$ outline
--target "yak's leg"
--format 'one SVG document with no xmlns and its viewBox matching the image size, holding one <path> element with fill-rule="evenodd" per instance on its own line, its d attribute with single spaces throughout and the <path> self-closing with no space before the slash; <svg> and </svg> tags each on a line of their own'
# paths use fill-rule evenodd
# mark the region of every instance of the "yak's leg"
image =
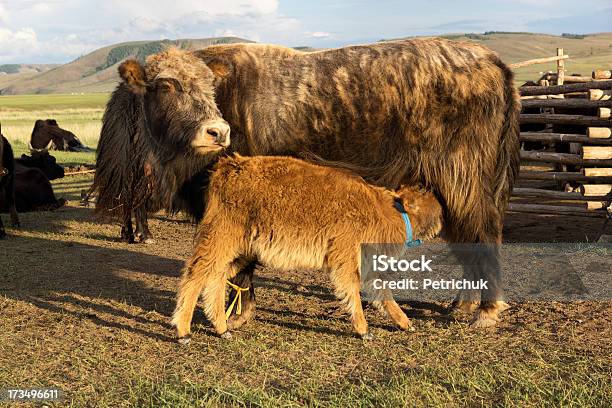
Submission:
<svg viewBox="0 0 612 408">
<path fill-rule="evenodd" d="M 242 292 L 241 297 L 241 315 L 236 314 L 236 309 L 233 310 L 227 322 L 229 330 L 234 330 L 239 328 L 250 320 L 254 318 L 255 312 L 255 295 L 253 283 L 253 275 L 257 265 L 257 261 L 250 261 L 245 265 L 241 265 L 240 264 L 237 275 L 230 279 L 231 282 L 241 288 L 249 288 L 249 291 Z M 230 302 L 237 294 L 233 288 L 230 292 L 229 297 Z"/>
<path fill-rule="evenodd" d="M 16 194 L 15 187 L 14 174 L 9 175 L 10 179 L 8 186 L 8 195 L 7 200 L 9 205 L 9 209 L 12 225 L 14 227 L 20 227 L 20 222 L 19 217 L 16 208 Z"/>
<path fill-rule="evenodd" d="M 135 242 L 134 232 L 131 217 L 131 210 L 129 211 L 124 211 L 123 218 L 123 224 L 121 230 L 121 238 L 127 242 L 131 244 Z"/>
<path fill-rule="evenodd" d="M 456 243 L 452 249 L 458 257 L 463 266 L 464 272 L 464 278 L 475 282 L 486 281 L 488 289 L 479 290 L 461 291 L 453 303 L 455 310 L 469 311 L 476 308 L 480 299 L 480 304 L 472 323 L 473 327 L 487 327 L 495 325 L 498 320 L 498 314 L 506 308 L 506 304 L 502 299 L 502 294 L 499 258 L 499 247 L 501 243 L 503 216 L 492 197 L 485 193 L 491 189 L 476 186 L 477 193 L 469 194 L 469 199 L 463 199 L 462 207 L 452 195 L 446 196 L 450 221 L 447 223 L 452 241 Z"/>
<path fill-rule="evenodd" d="M 146 207 L 144 205 L 135 210 L 135 220 L 136 226 L 135 237 L 141 242 L 147 244 L 151 244 L 156 243 L 149 229 L 148 222 L 148 216 Z"/>
<path fill-rule="evenodd" d="M 360 290 L 361 282 L 357 257 L 358 251 L 351 245 L 345 245 L 339 246 L 337 241 L 326 257 L 324 268 L 329 271 L 331 280 L 335 290 L 336 295 L 346 307 L 351 316 L 352 324 L 355 332 L 365 340 L 370 340 L 374 337 L 368 332 L 368 325 L 364 315 L 361 303 Z"/>
<path fill-rule="evenodd" d="M 2 218 L 0 215 L 0 239 L 2 239 L 6 237 L 6 234 L 2 220 Z M 0 201 L 1 203 L 1 199 Z"/>
</svg>

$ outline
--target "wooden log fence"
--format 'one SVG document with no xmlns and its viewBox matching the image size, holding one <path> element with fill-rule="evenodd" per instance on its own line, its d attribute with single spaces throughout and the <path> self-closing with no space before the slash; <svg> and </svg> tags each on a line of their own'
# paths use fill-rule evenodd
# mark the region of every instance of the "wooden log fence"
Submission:
<svg viewBox="0 0 612 408">
<path fill-rule="evenodd" d="M 563 142 L 587 144 L 594 144 L 606 146 L 612 146 L 612 138 L 604 139 L 596 139 L 587 135 L 568 134 L 558 133 L 523 132 L 519 136 L 519 141 L 540 142 L 546 144 Z"/>
<path fill-rule="evenodd" d="M 545 87 L 539 86 L 524 86 L 519 88 L 518 90 L 521 96 L 548 95 L 564 94 L 578 92 L 587 92 L 591 89 L 609 90 L 612 89 L 612 80 L 607 80 L 603 81 L 558 85 Z"/>
</svg>

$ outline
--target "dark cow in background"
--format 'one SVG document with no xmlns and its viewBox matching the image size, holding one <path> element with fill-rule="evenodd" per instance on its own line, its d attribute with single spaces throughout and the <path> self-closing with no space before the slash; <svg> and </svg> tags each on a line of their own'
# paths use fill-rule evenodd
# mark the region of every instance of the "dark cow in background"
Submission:
<svg viewBox="0 0 612 408">
<path fill-rule="evenodd" d="M 12 224 L 15 228 L 19 226 L 19 219 L 15 203 L 15 167 L 13 151 L 11 146 L 7 139 L 2 135 L 0 127 L 0 209 L 5 208 L 5 206 L 10 213 Z M 1 215 L 0 217 L 0 239 L 7 237 L 4 228 Z"/>
<path fill-rule="evenodd" d="M 63 206 L 66 202 L 64 198 L 57 199 L 54 193 L 51 183 L 43 171 L 35 167 L 26 167 L 16 164 L 15 169 L 15 202 L 18 212 L 46 211 L 58 209 Z M 1 211 L 6 211 L 6 208 L 2 208 Z"/>
<path fill-rule="evenodd" d="M 460 310 L 473 310 L 480 299 L 480 307 L 473 323 L 477 327 L 493 326 L 505 304 L 501 298 L 498 252 L 505 212 L 519 164 L 518 119 L 519 104 L 512 73 L 496 54 L 477 44 L 436 39 L 413 39 L 308 53 L 277 46 L 246 44 L 212 46 L 200 51 L 189 52 L 172 49 L 149 57 L 145 68 L 135 61 L 124 62 L 119 69 L 123 80 L 110 99 L 106 113 L 113 111 L 114 134 L 106 136 L 124 140 L 127 146 L 125 154 L 108 161 L 97 158 L 97 186 L 113 183 L 103 193 L 112 198 L 98 203 L 134 202 L 136 194 L 121 194 L 132 185 L 145 186 L 143 166 L 131 167 L 136 155 L 144 163 L 152 152 L 157 194 L 166 208 L 172 208 L 180 201 L 197 219 L 204 205 L 207 169 L 216 154 L 210 153 L 211 145 L 227 146 L 229 129 L 208 126 L 226 120 L 231 127 L 232 139 L 230 149 L 244 155 L 297 155 L 309 153 L 355 170 L 369 182 L 394 189 L 401 184 L 421 184 L 433 191 L 443 204 L 448 238 L 454 243 L 482 243 L 486 251 L 464 259 L 464 273 L 470 279 L 485 277 L 490 287 L 480 293 L 462 292 L 453 305 Z M 244 316 L 230 319 L 230 328 L 243 323 L 253 309 L 250 296 L 243 296 Z M 250 264 L 233 279 L 240 286 L 249 286 L 254 265 Z M 117 178 L 100 178 L 106 166 L 113 168 L 118 160 L 125 160 L 124 170 L 116 173 Z M 148 148 L 140 154 L 130 142 L 137 137 L 147 139 Z"/>
<path fill-rule="evenodd" d="M 90 149 L 82 144 L 80 140 L 71 132 L 60 128 L 56 120 L 52 119 L 36 120 L 31 136 L 30 147 L 31 151 L 44 151 L 48 150 L 71 151 L 77 152 L 80 151 L 90 151 Z"/>
<path fill-rule="evenodd" d="M 63 178 L 65 174 L 63 167 L 57 164 L 55 157 L 51 155 L 46 151 L 39 152 L 33 151 L 30 156 L 22 154 L 21 158 L 15 160 L 17 164 L 28 168 L 38 168 L 44 173 L 48 180 L 53 180 Z"/>
</svg>

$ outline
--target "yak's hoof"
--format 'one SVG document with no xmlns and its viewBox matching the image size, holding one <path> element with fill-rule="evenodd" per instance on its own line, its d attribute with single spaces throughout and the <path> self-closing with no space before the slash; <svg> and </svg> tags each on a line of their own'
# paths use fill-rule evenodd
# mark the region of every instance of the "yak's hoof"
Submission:
<svg viewBox="0 0 612 408">
<path fill-rule="evenodd" d="M 6 238 L 7 235 L 4 231 L 0 231 L 0 239 L 2 239 Z"/>
<path fill-rule="evenodd" d="M 478 308 L 479 302 L 475 301 L 454 301 L 448 309 L 448 313 L 452 315 L 463 314 L 470 314 L 474 312 Z"/>
<path fill-rule="evenodd" d="M 365 332 L 367 333 L 361 335 L 362 340 L 367 341 L 371 341 L 375 339 L 374 335 L 369 332 Z"/>
<path fill-rule="evenodd" d="M 227 331 L 220 335 L 221 338 L 226 339 L 230 339 L 232 338 L 232 334 L 228 331 Z"/>
<path fill-rule="evenodd" d="M 478 316 L 470 323 L 470 327 L 478 329 L 488 328 L 493 327 L 497 324 L 497 320 L 493 318 L 489 317 L 482 316 Z"/>
<path fill-rule="evenodd" d="M 191 341 L 191 335 L 187 335 L 178 339 L 178 343 L 182 345 L 188 345 Z"/>
</svg>

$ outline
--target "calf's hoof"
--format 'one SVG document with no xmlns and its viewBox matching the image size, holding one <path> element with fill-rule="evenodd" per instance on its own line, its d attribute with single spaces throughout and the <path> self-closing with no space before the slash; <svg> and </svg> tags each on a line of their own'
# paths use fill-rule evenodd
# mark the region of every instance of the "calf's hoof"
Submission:
<svg viewBox="0 0 612 408">
<path fill-rule="evenodd" d="M 182 345 L 188 345 L 191 341 L 191 335 L 188 335 L 181 337 L 178 339 L 178 343 Z"/>
<path fill-rule="evenodd" d="M 221 338 L 226 339 L 231 339 L 232 337 L 231 333 L 228 331 L 227 331 L 220 335 Z"/>
<path fill-rule="evenodd" d="M 375 339 L 374 335 L 369 332 L 367 332 L 361 335 L 362 340 L 367 341 L 371 341 Z"/>
<path fill-rule="evenodd" d="M 239 315 L 232 313 L 227 321 L 228 330 L 235 330 L 239 328 L 246 323 L 254 318 L 255 312 L 255 303 L 252 298 L 246 305 L 243 303 L 242 313 Z"/>
</svg>

